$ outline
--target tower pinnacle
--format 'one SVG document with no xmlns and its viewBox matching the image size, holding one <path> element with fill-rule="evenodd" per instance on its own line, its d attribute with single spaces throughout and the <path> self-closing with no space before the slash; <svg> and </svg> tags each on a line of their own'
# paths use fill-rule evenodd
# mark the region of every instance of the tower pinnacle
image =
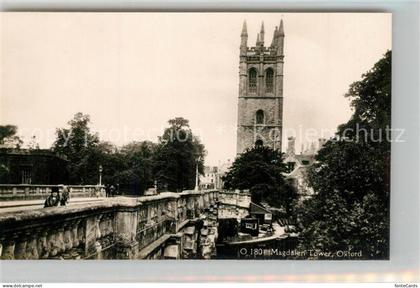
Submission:
<svg viewBox="0 0 420 288">
<path fill-rule="evenodd" d="M 279 29 L 279 36 L 284 36 L 284 32 L 283 19 L 281 19 Z"/>
<path fill-rule="evenodd" d="M 278 29 L 278 27 L 276 26 L 273 34 L 273 38 L 272 40 L 271 47 L 273 47 L 277 45 Z"/>
<path fill-rule="evenodd" d="M 283 19 L 281 19 L 279 29 L 277 35 L 278 33 L 277 48 L 277 54 L 280 55 L 284 55 L 284 36 L 285 36 L 283 23 Z"/>
<path fill-rule="evenodd" d="M 247 27 L 246 20 L 244 20 L 242 30 L 241 37 L 246 37 L 248 36 L 247 31 Z"/>
<path fill-rule="evenodd" d="M 264 27 L 264 23 L 263 21 L 261 25 L 260 36 L 260 40 L 262 47 L 264 44 L 264 33 L 265 35 Z"/>
<path fill-rule="evenodd" d="M 241 40 L 240 51 L 240 55 L 245 56 L 247 52 L 247 42 L 248 38 L 247 27 L 246 20 L 244 20 L 241 35 Z"/>
</svg>

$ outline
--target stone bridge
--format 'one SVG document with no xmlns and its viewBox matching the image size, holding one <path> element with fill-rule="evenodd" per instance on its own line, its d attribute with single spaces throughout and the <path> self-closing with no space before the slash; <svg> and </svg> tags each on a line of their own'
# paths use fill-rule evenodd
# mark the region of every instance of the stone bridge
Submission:
<svg viewBox="0 0 420 288">
<path fill-rule="evenodd" d="M 243 217 L 247 212 L 250 200 L 249 194 L 237 192 L 210 190 L 212 191 L 186 191 L 179 193 L 167 192 L 152 196 L 146 196 L 135 198 L 124 197 L 106 198 L 102 201 L 61 207 L 55 207 L 15 212 L 0 213 L 0 251 L 2 259 L 181 259 L 202 258 L 207 259 L 214 255 L 217 236 L 217 223 L 219 217 Z"/>
</svg>

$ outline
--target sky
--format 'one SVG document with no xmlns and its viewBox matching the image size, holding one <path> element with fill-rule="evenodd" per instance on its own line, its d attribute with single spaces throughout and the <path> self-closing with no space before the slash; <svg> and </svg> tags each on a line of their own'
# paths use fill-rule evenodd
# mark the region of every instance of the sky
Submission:
<svg viewBox="0 0 420 288">
<path fill-rule="evenodd" d="M 91 130 L 99 133 L 100 138 L 120 146 L 133 141 L 156 140 L 172 117 L 183 117 L 189 120 L 193 132 L 199 136 L 207 150 L 206 164 L 217 165 L 236 156 L 236 138 L 240 33 L 245 19 L 248 27 L 248 45 L 255 46 L 256 36 L 264 20 L 266 45 L 270 44 L 275 26 L 283 19 L 285 32 L 283 142 L 284 149 L 287 136 L 296 136 L 297 153 L 303 144 L 307 145 L 318 138 L 331 136 L 338 125 L 347 121 L 351 114 L 349 100 L 344 97 L 350 84 L 361 79 L 361 75 L 370 69 L 392 45 L 391 14 L 383 13 L 146 13 L 0 13 L 0 124 L 17 124 L 21 136 L 27 143 L 34 134 L 42 149 L 50 147 L 55 138 L 55 128 L 65 127 L 75 113 L 80 112 L 91 115 Z"/>
</svg>

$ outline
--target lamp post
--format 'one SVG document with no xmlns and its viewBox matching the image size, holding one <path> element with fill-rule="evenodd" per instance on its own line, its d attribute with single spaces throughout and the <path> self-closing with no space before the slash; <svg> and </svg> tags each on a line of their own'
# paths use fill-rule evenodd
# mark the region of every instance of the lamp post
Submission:
<svg viewBox="0 0 420 288">
<path fill-rule="evenodd" d="M 198 156 L 196 166 L 196 174 L 195 189 L 193 190 L 198 191 L 199 189 L 199 173 L 198 169 L 199 163 L 201 160 L 201 156 Z"/>
<path fill-rule="evenodd" d="M 102 165 L 99 165 L 99 186 L 103 185 L 102 184 L 102 173 L 103 169 Z"/>
</svg>

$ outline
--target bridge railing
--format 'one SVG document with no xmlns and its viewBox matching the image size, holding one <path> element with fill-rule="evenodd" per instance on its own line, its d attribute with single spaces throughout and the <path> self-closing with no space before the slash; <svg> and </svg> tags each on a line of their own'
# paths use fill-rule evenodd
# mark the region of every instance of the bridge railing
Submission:
<svg viewBox="0 0 420 288">
<path fill-rule="evenodd" d="M 23 184 L 0 184 L 0 201 L 25 200 L 30 200 L 45 199 L 50 195 L 52 187 L 56 187 L 59 185 L 45 185 Z M 99 196 L 105 197 L 104 186 L 94 185 L 67 185 L 70 193 L 70 197 L 78 198 L 91 197 L 96 197 L 99 193 Z"/>
<path fill-rule="evenodd" d="M 16 213 L 0 213 L 0 229 L 2 232 L 0 237 L 1 259 L 76 259 L 87 258 L 91 255 L 96 254 L 100 250 L 106 250 L 113 244 L 114 232 L 113 228 L 114 204 L 108 202 L 94 205 L 86 204 L 80 206 L 58 207 L 54 207 L 29 211 L 24 211 Z"/>
</svg>

